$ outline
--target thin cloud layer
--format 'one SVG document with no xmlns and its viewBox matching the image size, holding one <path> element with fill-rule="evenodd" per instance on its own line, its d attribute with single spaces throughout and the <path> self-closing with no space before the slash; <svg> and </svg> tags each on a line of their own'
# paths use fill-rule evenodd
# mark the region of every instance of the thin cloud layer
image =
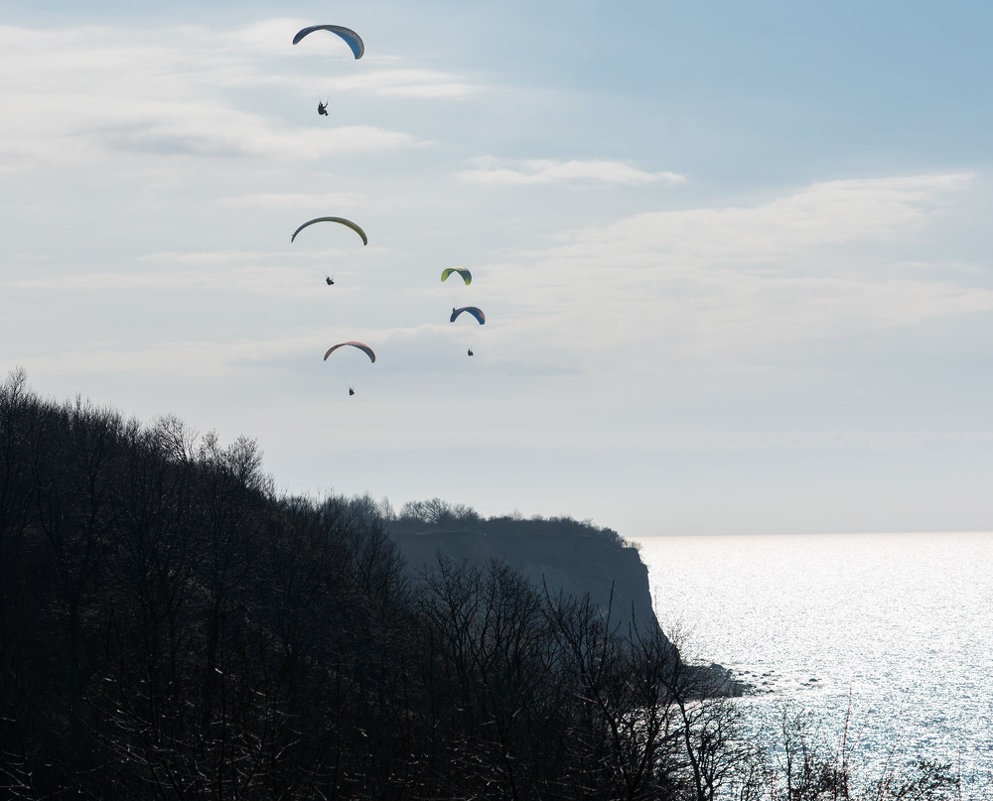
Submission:
<svg viewBox="0 0 993 801">
<path fill-rule="evenodd" d="M 186 292 L 249 293 L 270 296 L 308 297 L 312 295 L 315 275 L 314 269 L 248 265 L 210 270 L 177 269 L 173 267 L 152 272 L 97 272 L 63 276 L 41 277 L 28 277 L 0 282 L 0 286 L 9 289 L 46 290 L 55 293 L 75 293 L 88 292 L 101 293 L 112 290 L 135 290 L 165 292 Z M 338 294 L 347 293 L 348 289 L 341 289 Z"/>
<path fill-rule="evenodd" d="M 182 155 L 201 158 L 260 156 L 281 160 L 311 160 L 334 154 L 372 152 L 410 147 L 419 143 L 407 134 L 364 125 L 337 127 L 330 130 L 301 130 L 243 106 L 242 89 L 299 86 L 301 65 L 293 60 L 286 32 L 296 23 L 279 19 L 224 33 L 193 26 L 156 29 L 153 41 L 145 31 L 107 27 L 41 31 L 0 25 L 0 70 L 7 78 L 3 89 L 4 125 L 0 131 L 0 170 L 22 170 L 43 165 L 66 165 L 119 158 L 123 154 Z M 417 71 L 385 70 L 379 76 L 362 77 L 360 83 L 387 94 L 406 92 L 414 97 L 465 95 L 453 76 Z"/>
<path fill-rule="evenodd" d="M 368 203 L 368 198 L 360 193 L 350 192 L 318 193 L 273 193 L 252 194 L 222 198 L 217 202 L 222 206 L 239 208 L 280 209 L 302 209 L 352 207 Z"/>
<path fill-rule="evenodd" d="M 627 266 L 658 267 L 665 263 L 678 270 L 681 266 L 707 267 L 717 264 L 750 262 L 783 263 L 814 247 L 843 244 L 865 240 L 884 241 L 899 234 L 904 239 L 915 236 L 915 226 L 930 223 L 952 200 L 950 193 L 966 188 L 972 180 L 971 174 L 953 173 L 907 177 L 843 180 L 818 183 L 754 206 L 707 208 L 639 214 L 605 226 L 562 234 L 563 244 L 553 249 L 556 259 L 569 262 L 572 267 L 599 268 L 605 256 L 620 257 Z M 816 269 L 834 273 L 843 266 L 822 261 Z"/>
<path fill-rule="evenodd" d="M 491 269 L 493 294 L 516 309 L 515 322 L 523 336 L 538 337 L 583 359 L 582 353 L 610 350 L 623 360 L 624 346 L 633 347 L 644 368 L 702 357 L 721 357 L 804 340 L 852 335 L 882 328 L 913 325 L 935 317 L 993 311 L 993 291 L 960 283 L 964 273 L 956 266 L 949 277 L 892 276 L 889 261 L 899 263 L 903 246 L 939 222 L 943 211 L 954 199 L 954 192 L 969 185 L 969 175 L 947 174 L 895 178 L 836 181 L 816 184 L 752 207 L 714 208 L 640 214 L 609 225 L 562 234 L 560 243 Z M 871 243 L 883 252 L 872 258 L 851 256 L 852 244 Z"/>
<path fill-rule="evenodd" d="M 475 96 L 482 92 L 482 87 L 467 81 L 454 74 L 438 71 L 414 69 L 382 69 L 359 74 L 334 78 L 327 84 L 336 91 L 355 91 L 370 92 L 379 96 L 433 99 L 463 99 Z"/>
<path fill-rule="evenodd" d="M 514 160 L 482 157 L 470 161 L 470 167 L 458 173 L 459 180 L 469 183 L 499 186 L 526 186 L 563 183 L 587 183 L 614 184 L 634 186 L 659 183 L 668 184 L 678 184 L 686 182 L 686 176 L 672 172 L 647 172 L 620 161 L 604 160 Z"/>
<path fill-rule="evenodd" d="M 163 342 L 146 347 L 127 349 L 118 349 L 97 345 L 90 348 L 72 348 L 59 353 L 33 359 L 33 367 L 42 373 L 51 372 L 81 373 L 90 372 L 117 373 L 194 378 L 211 378 L 257 368 L 261 363 L 290 358 L 301 352 L 315 351 L 313 337 L 299 336 L 265 340 L 212 342 L 201 340 Z"/>
</svg>

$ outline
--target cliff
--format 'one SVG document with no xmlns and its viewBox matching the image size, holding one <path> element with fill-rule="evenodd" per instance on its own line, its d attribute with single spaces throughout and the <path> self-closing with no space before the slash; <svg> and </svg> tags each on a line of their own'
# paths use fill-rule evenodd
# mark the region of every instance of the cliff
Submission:
<svg viewBox="0 0 993 801">
<path fill-rule="evenodd" d="M 528 533 L 519 533 L 514 521 L 507 521 L 503 527 L 496 521 L 488 521 L 488 530 L 433 530 L 405 531 L 395 525 L 389 532 L 411 569 L 417 570 L 435 564 L 439 553 L 458 561 L 484 566 L 493 558 L 501 560 L 538 586 L 544 584 L 553 595 L 563 592 L 581 598 L 587 595 L 604 610 L 611 608 L 613 621 L 626 625 L 633 617 L 639 629 L 649 631 L 658 626 L 653 608 L 647 569 L 641 561 L 637 550 L 617 538 L 581 531 L 566 534 L 541 532 L 541 525 L 528 520 Z M 554 530 L 556 524 L 549 522 L 549 528 Z"/>
</svg>

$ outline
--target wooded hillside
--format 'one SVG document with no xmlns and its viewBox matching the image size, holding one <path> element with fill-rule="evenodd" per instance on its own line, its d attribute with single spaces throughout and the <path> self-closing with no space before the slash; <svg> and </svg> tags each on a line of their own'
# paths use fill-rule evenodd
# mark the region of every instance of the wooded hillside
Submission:
<svg viewBox="0 0 993 801">
<path fill-rule="evenodd" d="M 374 504 L 362 499 L 288 497 L 276 493 L 251 439 L 222 446 L 212 434 L 196 438 L 175 418 L 147 426 L 82 401 L 57 404 L 38 399 L 15 372 L 0 389 L 0 795 L 13 798 L 224 799 L 702 798 L 740 754 L 729 743 L 724 702 L 698 703 L 692 681 L 664 637 L 631 632 L 625 621 L 582 598 L 546 594 L 497 561 L 482 569 L 445 561 L 416 580 L 405 571 Z"/>
</svg>

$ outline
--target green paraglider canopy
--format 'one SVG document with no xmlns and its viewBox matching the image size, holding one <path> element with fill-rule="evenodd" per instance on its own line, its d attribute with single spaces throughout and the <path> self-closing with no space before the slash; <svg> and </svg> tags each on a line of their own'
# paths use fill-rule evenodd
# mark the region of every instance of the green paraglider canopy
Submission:
<svg viewBox="0 0 993 801">
<path fill-rule="evenodd" d="M 293 43 L 295 45 L 299 43 L 303 38 L 316 31 L 328 31 L 337 35 L 345 41 L 354 54 L 355 59 L 360 59 L 364 53 L 364 44 L 361 38 L 355 31 L 343 26 L 335 25 L 314 25 L 302 29 L 294 36 Z"/>
<path fill-rule="evenodd" d="M 473 279 L 471 273 L 467 268 L 461 267 L 453 267 L 444 269 L 441 274 L 441 281 L 443 282 L 447 280 L 450 275 L 457 273 L 463 278 L 465 285 L 469 285 Z"/>
<path fill-rule="evenodd" d="M 345 218 L 329 216 L 327 217 L 320 217 L 309 220 L 298 227 L 291 237 L 291 243 L 294 241 L 296 236 L 305 228 L 319 222 L 334 222 L 345 226 L 356 232 L 361 237 L 364 246 L 368 244 L 368 239 L 365 233 L 361 227 L 355 223 Z"/>
</svg>

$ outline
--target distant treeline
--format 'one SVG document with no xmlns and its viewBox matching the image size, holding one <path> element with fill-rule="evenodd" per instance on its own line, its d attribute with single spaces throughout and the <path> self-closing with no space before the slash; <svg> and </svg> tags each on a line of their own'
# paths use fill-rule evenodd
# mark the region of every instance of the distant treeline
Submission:
<svg viewBox="0 0 993 801">
<path fill-rule="evenodd" d="M 498 562 L 482 570 L 442 561 L 433 572 L 411 578 L 385 533 L 386 517 L 369 499 L 308 499 L 279 495 L 261 469 L 261 453 L 250 439 L 222 446 L 214 435 L 195 437 L 178 421 L 167 417 L 148 427 L 82 401 L 53 404 L 34 397 L 20 372 L 0 386 L 0 797 L 32 799 L 281 799 L 708 799 L 734 784 L 740 799 L 756 798 L 767 776 L 756 769 L 755 751 L 735 735 L 736 712 L 727 699 L 704 699 L 665 638 L 638 634 L 583 598 L 549 597 Z"/>
<path fill-rule="evenodd" d="M 531 535 L 574 537 L 594 537 L 605 543 L 620 547 L 636 547 L 611 529 L 597 526 L 590 521 L 581 522 L 567 516 L 545 517 L 538 515 L 527 519 L 518 514 L 482 518 L 473 508 L 460 504 L 451 504 L 438 498 L 426 501 L 417 501 L 405 503 L 398 514 L 394 511 L 387 501 L 380 504 L 379 509 L 389 526 L 390 531 L 400 534 L 424 532 L 456 531 L 474 534 Z"/>
</svg>

